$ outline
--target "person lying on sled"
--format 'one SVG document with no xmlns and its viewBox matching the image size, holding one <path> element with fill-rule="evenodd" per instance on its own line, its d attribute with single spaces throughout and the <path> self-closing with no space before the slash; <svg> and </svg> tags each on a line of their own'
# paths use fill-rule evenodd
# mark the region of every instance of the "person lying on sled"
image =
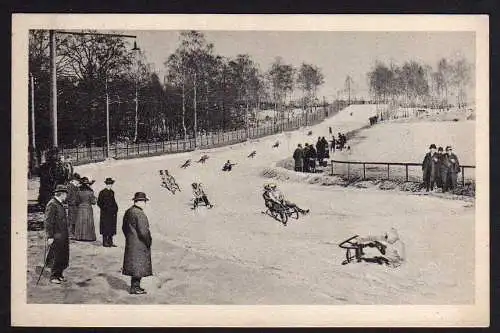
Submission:
<svg viewBox="0 0 500 333">
<path fill-rule="evenodd" d="M 180 188 L 175 179 L 169 172 L 166 168 L 164 171 L 165 172 L 164 177 L 164 183 L 170 188 L 176 189 L 176 190 L 180 191 Z"/>
<path fill-rule="evenodd" d="M 294 203 L 286 200 L 282 192 L 278 189 L 276 184 L 272 183 L 264 185 L 265 194 L 264 192 L 264 197 L 266 200 L 266 207 L 270 208 L 269 204 L 275 203 L 286 207 L 293 208 L 295 207 L 301 214 L 305 214 L 309 213 L 309 209 L 304 210 L 299 207 Z"/>
<path fill-rule="evenodd" d="M 358 261 L 374 262 L 381 263 L 394 267 L 400 266 L 405 260 L 405 245 L 400 239 L 397 230 L 392 227 L 389 231 L 379 236 L 372 236 L 358 237 L 356 240 L 358 245 L 360 245 L 360 257 L 358 257 Z M 381 253 L 371 257 L 365 256 L 363 249 L 368 247 L 375 248 Z"/>
</svg>

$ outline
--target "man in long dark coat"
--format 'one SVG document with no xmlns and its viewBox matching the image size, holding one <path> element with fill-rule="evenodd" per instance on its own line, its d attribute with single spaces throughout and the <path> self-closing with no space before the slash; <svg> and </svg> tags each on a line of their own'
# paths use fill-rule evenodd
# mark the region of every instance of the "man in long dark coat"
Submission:
<svg viewBox="0 0 500 333">
<path fill-rule="evenodd" d="M 442 168 L 443 188 L 443 192 L 450 190 L 455 190 L 457 183 L 457 175 L 460 171 L 460 166 L 458 158 L 452 151 L 452 146 L 446 146 L 446 151 L 442 159 Z"/>
<path fill-rule="evenodd" d="M 136 192 L 133 199 L 134 203 L 124 214 L 122 227 L 126 240 L 122 275 L 131 276 L 131 283 L 130 294 L 144 294 L 147 292 L 139 286 L 142 277 L 152 276 L 151 246 L 152 242 L 148 219 L 143 210 L 147 201 L 149 201 L 144 192 Z"/>
<path fill-rule="evenodd" d="M 436 145 L 432 143 L 429 147 L 429 152 L 427 153 L 426 154 L 422 163 L 423 180 L 425 188 L 427 192 L 431 189 L 431 177 L 433 169 L 433 158 L 435 157 L 436 151 Z"/>
<path fill-rule="evenodd" d="M 435 156 L 437 157 L 437 164 L 436 162 L 434 177 L 437 189 L 438 188 L 442 188 L 443 186 L 443 181 L 441 171 L 442 167 L 443 151 L 444 151 L 442 147 L 438 147 L 438 148 L 437 152 Z"/>
<path fill-rule="evenodd" d="M 302 147 L 301 143 L 300 145 L 299 143 L 296 149 L 293 154 L 294 164 L 294 170 L 297 171 L 301 172 L 303 169 L 303 165 L 304 155 Z"/>
<path fill-rule="evenodd" d="M 67 196 L 67 187 L 63 185 L 58 185 L 55 189 L 53 198 L 47 204 L 45 212 L 45 228 L 49 249 L 46 261 L 47 266 L 51 268 L 51 272 L 50 283 L 59 284 L 65 280 L 62 272 L 69 266 L 69 241 L 67 220 L 66 211 L 63 205 Z"/>
<path fill-rule="evenodd" d="M 103 237 L 103 247 L 117 247 L 113 243 L 113 236 L 116 235 L 117 218 L 118 206 L 115 199 L 114 192 L 111 188 L 115 181 L 111 178 L 107 177 L 105 181 L 106 188 L 100 191 L 98 195 L 97 204 L 100 209 L 100 233 Z"/>
<path fill-rule="evenodd" d="M 309 171 L 310 173 L 310 166 L 309 159 L 310 153 L 309 144 L 307 143 L 306 142 L 303 151 L 303 171 L 308 173 Z"/>
</svg>

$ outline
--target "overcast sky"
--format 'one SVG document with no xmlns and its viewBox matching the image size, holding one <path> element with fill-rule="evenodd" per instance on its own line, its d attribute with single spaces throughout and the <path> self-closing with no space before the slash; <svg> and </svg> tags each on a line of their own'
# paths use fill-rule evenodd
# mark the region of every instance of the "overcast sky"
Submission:
<svg viewBox="0 0 500 333">
<path fill-rule="evenodd" d="M 320 67 L 325 77 L 325 83 L 318 92 L 318 96 L 330 99 L 337 97 L 337 91 L 343 89 L 346 76 L 350 74 L 354 81 L 354 87 L 358 95 L 367 94 L 367 84 L 366 73 L 371 70 L 377 59 L 388 64 L 392 61 L 397 65 L 409 60 L 415 60 L 435 67 L 439 59 L 443 57 L 454 59 L 462 56 L 471 63 L 475 62 L 475 37 L 473 32 L 305 32 L 232 31 L 203 31 L 208 42 L 214 43 L 215 53 L 231 58 L 239 54 L 249 54 L 255 62 L 259 64 L 261 70 L 267 71 L 276 56 L 281 56 L 285 62 L 298 67 L 303 61 Z M 179 31 L 119 31 L 124 33 L 137 35 L 138 46 L 144 51 L 148 60 L 162 78 L 165 72 L 164 62 L 170 54 L 174 52 L 179 44 Z"/>
</svg>

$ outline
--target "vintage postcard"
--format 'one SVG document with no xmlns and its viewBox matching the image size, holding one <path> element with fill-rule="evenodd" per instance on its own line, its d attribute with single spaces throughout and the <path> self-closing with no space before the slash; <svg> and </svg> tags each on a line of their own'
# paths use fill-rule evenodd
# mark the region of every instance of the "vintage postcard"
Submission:
<svg viewBox="0 0 500 333">
<path fill-rule="evenodd" d="M 12 326 L 480 326 L 489 326 L 489 48 L 488 15 L 154 15 L 14 14 L 12 18 L 12 154 Z"/>
</svg>

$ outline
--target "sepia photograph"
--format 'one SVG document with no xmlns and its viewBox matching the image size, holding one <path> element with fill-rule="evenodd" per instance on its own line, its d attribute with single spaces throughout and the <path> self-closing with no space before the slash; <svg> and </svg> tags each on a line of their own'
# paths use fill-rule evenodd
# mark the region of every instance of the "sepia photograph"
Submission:
<svg viewBox="0 0 500 333">
<path fill-rule="evenodd" d="M 135 15 L 16 14 L 13 18 L 13 125 L 12 324 L 43 326 L 204 325 L 249 326 L 489 326 L 488 112 L 488 16 L 390 15 Z"/>
</svg>

